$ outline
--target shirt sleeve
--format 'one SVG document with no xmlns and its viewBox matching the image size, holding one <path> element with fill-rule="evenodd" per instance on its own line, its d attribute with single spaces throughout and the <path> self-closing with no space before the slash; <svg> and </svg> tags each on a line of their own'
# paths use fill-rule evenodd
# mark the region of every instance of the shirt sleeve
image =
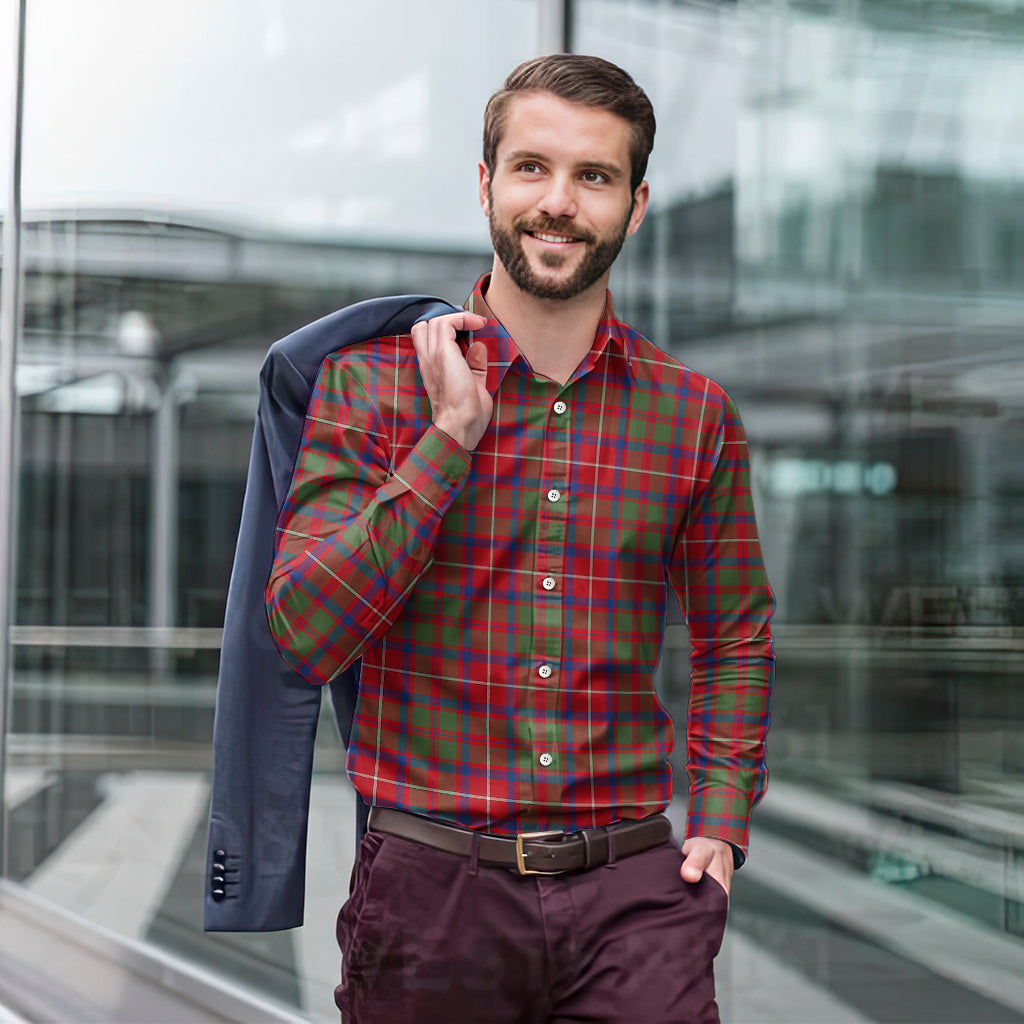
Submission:
<svg viewBox="0 0 1024 1024">
<path fill-rule="evenodd" d="M 719 416 L 704 427 L 697 462 L 712 467 L 697 482 L 688 519 L 676 539 L 669 574 L 691 633 L 691 680 L 687 735 L 687 769 L 690 785 L 687 835 L 722 839 L 732 844 L 739 864 L 747 853 L 750 812 L 763 795 L 767 781 L 765 750 L 774 677 L 774 656 L 769 622 L 775 604 L 762 561 L 751 494 L 747 442 L 737 411 L 727 396 L 722 396 Z"/>
<path fill-rule="evenodd" d="M 452 438 L 432 424 L 398 465 L 394 464 L 391 443 L 380 414 L 364 388 L 345 367 L 329 357 L 320 369 L 310 402 L 289 491 L 278 520 L 274 562 L 266 592 L 268 623 L 285 661 L 312 683 L 326 683 L 390 630 L 418 579 L 432 565 L 440 522 L 468 476 L 472 456 Z"/>
</svg>

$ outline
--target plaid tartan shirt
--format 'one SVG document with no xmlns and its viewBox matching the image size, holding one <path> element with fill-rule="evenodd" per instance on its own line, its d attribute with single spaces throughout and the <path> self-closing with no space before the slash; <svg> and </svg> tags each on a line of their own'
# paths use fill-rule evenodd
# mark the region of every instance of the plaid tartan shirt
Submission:
<svg viewBox="0 0 1024 1024">
<path fill-rule="evenodd" d="M 737 412 L 722 388 L 667 355 L 614 316 L 610 297 L 592 349 L 565 386 L 535 374 L 484 302 L 485 276 L 466 306 L 489 320 L 473 337 L 487 345 L 494 409 L 489 428 L 472 454 L 434 425 L 410 336 L 384 337 L 347 347 L 326 358 L 314 387 L 289 492 L 279 519 L 275 562 L 266 592 L 270 627 L 287 662 L 311 682 L 323 683 L 361 657 L 360 691 L 347 758 L 348 775 L 367 803 L 409 810 L 497 834 L 591 827 L 661 811 L 671 799 L 674 726 L 651 683 L 663 642 L 668 580 L 679 598 L 691 635 L 691 689 L 686 736 L 690 785 L 688 834 L 721 838 L 746 851 L 750 810 L 766 786 L 765 747 L 774 664 L 769 626 L 773 600 L 762 564 L 750 492 L 746 441 Z"/>
</svg>

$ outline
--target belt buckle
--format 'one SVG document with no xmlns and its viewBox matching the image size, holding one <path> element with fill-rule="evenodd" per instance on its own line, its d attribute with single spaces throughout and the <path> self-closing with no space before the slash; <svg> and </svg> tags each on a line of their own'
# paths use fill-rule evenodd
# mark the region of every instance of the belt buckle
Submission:
<svg viewBox="0 0 1024 1024">
<path fill-rule="evenodd" d="M 524 840 L 539 839 L 564 835 L 563 831 L 554 831 L 547 831 L 523 833 L 517 834 L 515 838 L 517 868 L 520 875 L 544 875 L 548 876 L 564 874 L 564 870 L 545 871 L 526 868 L 523 844 Z"/>
</svg>

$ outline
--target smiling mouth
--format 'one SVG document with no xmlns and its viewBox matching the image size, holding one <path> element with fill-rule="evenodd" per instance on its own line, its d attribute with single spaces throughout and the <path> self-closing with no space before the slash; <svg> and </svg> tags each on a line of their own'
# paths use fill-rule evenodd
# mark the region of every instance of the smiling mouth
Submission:
<svg viewBox="0 0 1024 1024">
<path fill-rule="evenodd" d="M 573 237 L 557 234 L 531 231 L 527 233 L 533 237 L 545 242 L 563 244 L 576 242 L 580 240 Z"/>
</svg>

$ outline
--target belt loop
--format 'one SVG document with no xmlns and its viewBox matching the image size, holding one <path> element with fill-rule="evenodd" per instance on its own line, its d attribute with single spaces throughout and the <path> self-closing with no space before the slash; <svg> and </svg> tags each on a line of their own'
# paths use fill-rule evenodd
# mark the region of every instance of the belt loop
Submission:
<svg viewBox="0 0 1024 1024">
<path fill-rule="evenodd" d="M 469 874 L 474 877 L 478 875 L 479 863 L 479 855 L 480 835 L 478 831 L 474 830 L 470 837 Z"/>
<path fill-rule="evenodd" d="M 614 869 L 617 865 L 617 860 L 615 846 L 615 830 L 609 827 L 606 831 L 608 846 L 608 853 L 607 866 Z"/>
<path fill-rule="evenodd" d="M 587 829 L 583 829 L 578 833 L 582 838 L 584 849 L 584 857 L 583 870 L 588 870 L 592 864 L 592 847 L 591 830 Z"/>
</svg>

